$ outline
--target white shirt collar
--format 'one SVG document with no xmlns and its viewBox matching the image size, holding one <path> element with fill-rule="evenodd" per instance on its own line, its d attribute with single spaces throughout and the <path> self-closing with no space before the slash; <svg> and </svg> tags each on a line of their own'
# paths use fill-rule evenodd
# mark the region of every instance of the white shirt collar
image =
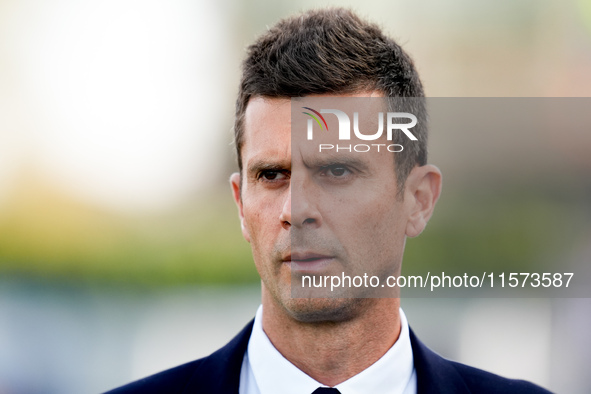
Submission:
<svg viewBox="0 0 591 394">
<path fill-rule="evenodd" d="M 324 386 L 300 370 L 290 362 L 273 346 L 262 327 L 262 316 L 263 310 L 261 305 L 257 311 L 252 332 L 242 367 L 240 383 L 240 394 L 276 394 L 279 388 L 283 394 L 293 394 L 312 393 L 316 388 Z M 343 394 L 359 394 L 363 393 L 382 394 L 416 394 L 416 374 L 414 368 L 412 349 L 410 341 L 408 323 L 404 312 L 400 309 L 401 330 L 398 340 L 380 359 L 363 371 L 335 387 Z"/>
</svg>

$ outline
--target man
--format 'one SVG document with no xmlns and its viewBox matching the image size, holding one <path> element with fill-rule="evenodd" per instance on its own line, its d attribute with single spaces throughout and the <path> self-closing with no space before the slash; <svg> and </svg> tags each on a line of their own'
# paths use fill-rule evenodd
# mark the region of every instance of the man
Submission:
<svg viewBox="0 0 591 394">
<path fill-rule="evenodd" d="M 324 278 L 326 273 L 354 274 L 370 269 L 380 281 L 390 274 L 399 275 L 405 239 L 419 235 L 431 216 L 441 189 L 441 173 L 426 161 L 426 113 L 422 85 L 410 58 L 375 26 L 340 8 L 308 12 L 279 22 L 250 47 L 244 65 L 236 111 L 235 139 L 240 172 L 230 177 L 244 237 L 251 245 L 255 264 L 261 277 L 262 304 L 253 321 L 227 345 L 209 356 L 119 388 L 111 393 L 239 393 L 243 394 L 290 393 L 541 393 L 548 392 L 530 383 L 508 379 L 443 359 L 425 347 L 413 334 L 396 297 L 377 297 L 363 289 L 331 295 L 326 286 L 317 293 L 300 288 L 304 276 Z M 381 151 L 363 155 L 355 148 L 323 153 L 316 142 L 325 142 L 324 147 L 334 146 L 335 133 L 315 133 L 310 119 L 308 140 L 292 132 L 305 116 L 295 114 L 294 108 L 300 109 L 327 129 L 334 129 L 334 117 L 327 122 L 310 102 L 321 108 L 323 100 L 348 100 L 356 105 L 362 97 L 370 108 L 377 102 L 381 115 L 389 110 L 416 119 L 416 128 L 393 130 L 390 120 L 388 137 L 381 136 L 382 120 L 376 142 L 383 142 Z M 374 138 L 360 132 L 355 122 L 357 139 Z M 404 149 L 387 150 L 388 142 Z M 302 101 L 291 101 L 291 97 L 303 97 Z M 295 298 L 294 290 L 305 291 Z"/>
</svg>

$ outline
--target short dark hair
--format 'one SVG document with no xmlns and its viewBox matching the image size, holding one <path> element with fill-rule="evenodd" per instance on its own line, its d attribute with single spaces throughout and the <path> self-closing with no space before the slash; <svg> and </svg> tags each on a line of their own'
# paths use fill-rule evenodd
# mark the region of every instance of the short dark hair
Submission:
<svg viewBox="0 0 591 394">
<path fill-rule="evenodd" d="M 427 118 L 423 87 L 412 60 L 395 41 L 384 35 L 379 27 L 361 19 L 349 10 L 340 7 L 310 11 L 281 20 L 247 49 L 247 56 L 242 65 L 242 74 L 236 106 L 234 133 L 239 168 L 242 172 L 241 150 L 244 136 L 244 116 L 249 100 L 257 96 L 279 98 L 300 97 L 313 94 L 344 94 L 365 91 L 379 91 L 389 98 L 388 108 L 410 112 L 418 118 L 418 124 L 412 129 L 419 141 L 412 144 L 405 144 L 403 153 L 395 154 L 396 172 L 398 183 L 402 188 L 410 171 L 417 165 L 425 165 L 427 160 Z M 401 133 L 395 133 L 393 142 L 401 144 L 404 137 Z"/>
</svg>

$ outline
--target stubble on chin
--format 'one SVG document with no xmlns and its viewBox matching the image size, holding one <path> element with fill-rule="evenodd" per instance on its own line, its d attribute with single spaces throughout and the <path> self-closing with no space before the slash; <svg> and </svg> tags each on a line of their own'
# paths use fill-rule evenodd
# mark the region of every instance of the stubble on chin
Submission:
<svg viewBox="0 0 591 394">
<path fill-rule="evenodd" d="M 282 305 L 283 308 L 291 318 L 301 323 L 337 323 L 349 321 L 358 317 L 369 305 L 372 299 L 364 298 L 289 298 L 283 300 Z"/>
</svg>

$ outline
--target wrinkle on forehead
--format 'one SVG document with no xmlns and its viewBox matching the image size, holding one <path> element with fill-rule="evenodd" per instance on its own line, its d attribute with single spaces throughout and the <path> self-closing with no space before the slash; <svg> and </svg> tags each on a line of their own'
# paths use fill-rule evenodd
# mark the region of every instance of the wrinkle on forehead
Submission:
<svg viewBox="0 0 591 394">
<path fill-rule="evenodd" d="M 253 97 L 250 101 L 246 110 L 244 128 L 245 132 L 242 151 L 244 166 L 249 173 L 253 167 L 289 166 L 291 159 L 291 104 L 290 99 L 282 98 Z"/>
</svg>

